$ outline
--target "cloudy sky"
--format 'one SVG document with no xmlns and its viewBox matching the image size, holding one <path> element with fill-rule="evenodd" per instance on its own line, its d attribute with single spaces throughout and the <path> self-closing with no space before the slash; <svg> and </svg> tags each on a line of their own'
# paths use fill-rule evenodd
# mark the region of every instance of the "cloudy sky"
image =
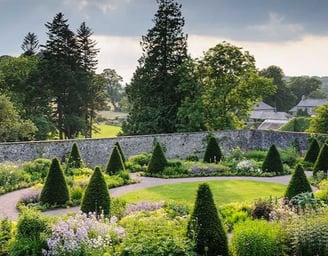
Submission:
<svg viewBox="0 0 328 256">
<path fill-rule="evenodd" d="M 260 70 L 274 64 L 284 69 L 285 74 L 291 76 L 306 75 L 328 76 L 328 0 L 177 0 L 182 6 L 182 11 L 185 21 L 184 31 L 188 36 L 189 53 L 194 57 L 201 57 L 203 52 L 223 41 L 227 41 L 248 51 L 255 57 L 257 66 Z M 67 19 L 71 29 L 75 31 L 83 21 L 94 31 L 94 38 L 97 42 L 100 50 L 98 69 L 99 74 L 105 68 L 113 68 L 123 77 L 125 82 L 129 81 L 137 65 L 137 61 L 141 55 L 140 40 L 153 25 L 152 19 L 157 9 L 157 0 L 0 0 L 0 22 L 1 26 L 0 55 L 6 55 L 19 56 L 22 52 L 20 47 L 24 37 L 28 32 L 34 32 L 38 37 L 41 43 L 45 43 L 47 30 L 43 24 L 51 22 L 56 13 L 62 12 Z"/>
</svg>

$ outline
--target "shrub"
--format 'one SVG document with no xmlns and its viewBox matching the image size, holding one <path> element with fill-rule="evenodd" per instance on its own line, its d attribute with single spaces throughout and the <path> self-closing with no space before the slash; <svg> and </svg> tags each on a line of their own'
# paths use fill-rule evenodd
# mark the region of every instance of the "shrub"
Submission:
<svg viewBox="0 0 328 256">
<path fill-rule="evenodd" d="M 159 142 L 157 142 L 153 151 L 151 159 L 148 166 L 147 172 L 151 173 L 152 174 L 159 174 L 163 172 L 165 167 L 167 166 L 167 162 L 168 163 L 162 148 Z"/>
<path fill-rule="evenodd" d="M 222 217 L 224 225 L 229 232 L 231 232 L 236 224 L 244 221 L 250 218 L 250 213 L 252 209 L 250 205 L 243 203 L 230 203 L 220 207 L 219 211 Z"/>
<path fill-rule="evenodd" d="M 234 230 L 231 242 L 232 251 L 234 256 L 264 255 L 269 256 L 285 255 L 283 245 L 283 230 L 279 225 L 275 224 L 271 224 L 264 220 L 247 220 L 247 221 L 240 223 L 236 225 Z"/>
<path fill-rule="evenodd" d="M 67 184 L 62 170 L 59 163 L 58 159 L 54 158 L 51 163 L 51 165 L 43 188 L 41 192 L 40 198 L 40 202 L 43 204 L 56 205 L 62 205 L 69 201 L 69 192 Z"/>
<path fill-rule="evenodd" d="M 253 208 L 251 212 L 251 215 L 253 219 L 264 219 L 268 221 L 270 218 L 270 214 L 273 209 L 273 204 L 271 199 L 266 200 L 260 199 L 259 199 L 255 201 L 254 204 Z"/>
<path fill-rule="evenodd" d="M 281 160 L 280 155 L 274 144 L 270 146 L 270 148 L 262 165 L 262 171 L 267 172 L 271 172 L 279 174 L 283 173 L 283 165 Z"/>
<path fill-rule="evenodd" d="M 198 156 L 194 154 L 189 154 L 191 155 L 187 155 L 185 158 L 186 161 L 190 161 L 195 162 L 199 161 L 199 157 Z"/>
<path fill-rule="evenodd" d="M 98 215 L 102 213 L 106 216 L 110 216 L 110 198 L 108 189 L 103 175 L 99 167 L 96 167 L 94 172 L 90 179 L 89 183 L 86 189 L 82 200 L 81 207 L 81 211 L 87 213 L 94 212 Z"/>
<path fill-rule="evenodd" d="M 324 143 L 320 150 L 317 160 L 315 162 L 314 167 L 313 176 L 316 176 L 317 172 L 320 171 L 324 171 L 324 172 L 328 171 L 328 160 L 327 162 L 328 156 L 328 144 L 326 143 Z"/>
<path fill-rule="evenodd" d="M 187 232 L 187 236 L 195 242 L 195 247 L 194 249 L 198 254 L 203 255 L 214 256 L 218 255 L 229 256 L 227 238 L 217 211 L 213 198 L 212 193 L 207 183 L 199 185 L 194 209 L 189 222 Z"/>
<path fill-rule="evenodd" d="M 220 147 L 219 147 L 217 139 L 215 137 L 211 136 L 208 142 L 205 152 L 203 161 L 209 163 L 217 163 L 221 160 L 222 154 Z"/>
<path fill-rule="evenodd" d="M 46 178 L 49 168 L 51 164 L 51 160 L 49 159 L 39 158 L 37 159 L 36 159 L 32 162 L 27 162 L 23 164 L 23 170 L 31 175 L 31 180 L 34 181 L 44 180 Z"/>
<path fill-rule="evenodd" d="M 152 154 L 147 153 L 143 152 L 143 153 L 136 155 L 132 156 L 129 158 L 129 162 L 131 162 L 135 164 L 139 164 L 141 166 L 148 165 L 151 159 L 152 155 Z"/>
<path fill-rule="evenodd" d="M 285 193 L 285 197 L 289 199 L 289 200 L 293 197 L 301 193 L 306 192 L 312 192 L 312 189 L 310 185 L 304 172 L 304 171 L 303 167 L 299 164 L 300 165 L 297 165 L 296 169 L 289 182 L 287 189 Z"/>
<path fill-rule="evenodd" d="M 12 239 L 13 235 L 13 224 L 7 217 L 1 220 L 0 221 L 0 255 L 6 255 L 8 254 L 9 246 L 9 241 Z"/>
<path fill-rule="evenodd" d="M 326 179 L 324 180 L 323 180 L 318 184 L 319 190 L 317 190 L 314 194 L 315 198 L 317 198 L 325 202 L 326 203 L 328 203 L 328 180 Z"/>
<path fill-rule="evenodd" d="M 320 151 L 320 147 L 318 142 L 316 138 L 314 138 L 311 143 L 307 152 L 304 158 L 304 160 L 308 162 L 315 163 L 315 162 L 318 157 Z"/>
<path fill-rule="evenodd" d="M 117 146 L 119 152 L 123 163 L 127 162 L 126 161 L 125 155 L 121 147 L 119 142 L 117 142 L 113 145 L 116 146 Z"/>
<path fill-rule="evenodd" d="M 65 173 L 68 174 L 72 175 L 73 173 L 70 172 L 70 169 L 73 168 L 83 168 L 84 166 L 80 153 L 78 146 L 76 143 L 73 143 L 69 156 L 66 167 Z"/>
<path fill-rule="evenodd" d="M 31 179 L 29 174 L 25 172 L 15 164 L 7 162 L 3 163 L 0 163 L 0 194 L 1 194 L 24 187 L 27 187 L 30 183 Z"/>
<path fill-rule="evenodd" d="M 121 157 L 119 150 L 117 146 L 114 146 L 114 147 L 110 156 L 110 158 L 107 165 L 106 169 L 106 173 L 110 175 L 113 175 L 119 172 L 120 171 L 125 170 L 124 164 Z"/>
<path fill-rule="evenodd" d="M 256 161 L 262 161 L 266 158 L 267 152 L 263 150 L 250 150 L 245 153 L 245 157 L 249 159 L 252 159 Z"/>
</svg>

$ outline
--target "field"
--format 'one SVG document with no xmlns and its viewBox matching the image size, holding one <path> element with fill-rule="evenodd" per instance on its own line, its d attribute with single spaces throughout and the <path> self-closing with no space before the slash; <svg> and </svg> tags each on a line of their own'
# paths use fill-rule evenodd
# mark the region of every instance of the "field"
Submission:
<svg viewBox="0 0 328 256">
<path fill-rule="evenodd" d="M 116 137 L 119 132 L 121 131 L 121 127 L 112 125 L 111 125 L 102 124 L 97 126 L 100 130 L 100 132 L 98 133 L 93 132 L 93 134 L 92 138 L 107 138 Z"/>
</svg>

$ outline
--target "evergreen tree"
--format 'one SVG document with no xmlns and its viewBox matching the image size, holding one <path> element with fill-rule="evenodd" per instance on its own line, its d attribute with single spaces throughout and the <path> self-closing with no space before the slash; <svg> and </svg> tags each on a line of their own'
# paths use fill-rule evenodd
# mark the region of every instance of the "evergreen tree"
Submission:
<svg viewBox="0 0 328 256">
<path fill-rule="evenodd" d="M 194 209 L 190 220 L 188 224 L 187 236 L 195 242 L 195 250 L 198 255 L 217 256 L 217 255 L 228 256 L 228 246 L 227 237 L 217 211 L 213 198 L 212 193 L 207 183 L 205 183 L 200 185 L 198 191 Z"/>
<path fill-rule="evenodd" d="M 164 152 L 159 142 L 156 142 L 154 149 L 152 153 L 152 156 L 148 166 L 147 172 L 152 173 L 150 174 L 162 173 L 164 169 L 167 165 L 167 160 L 165 156 Z"/>
<path fill-rule="evenodd" d="M 116 146 L 119 152 L 123 163 L 125 163 L 126 159 L 123 151 L 121 147 L 119 142 L 117 142 L 113 145 Z"/>
<path fill-rule="evenodd" d="M 204 162 L 211 163 L 218 163 L 221 159 L 222 155 L 221 150 L 215 137 L 211 136 L 207 145 L 206 150 L 204 156 Z"/>
<path fill-rule="evenodd" d="M 142 46 L 143 54 L 139 61 L 139 65 L 133 76 L 130 84 L 126 87 L 126 91 L 129 103 L 131 107 L 127 120 L 123 126 L 123 130 L 124 134 L 140 134 L 163 133 L 176 132 L 176 126 L 177 112 L 182 100 L 182 96 L 177 91 L 180 79 L 179 75 L 177 71 L 179 67 L 187 58 L 187 38 L 182 31 L 184 24 L 184 19 L 181 13 L 181 6 L 173 0 L 158 0 L 158 9 L 153 20 L 155 24 L 153 28 L 149 29 L 147 35 L 142 37 Z"/>
<path fill-rule="evenodd" d="M 262 165 L 262 171 L 267 172 L 271 172 L 279 174 L 283 173 L 283 166 L 280 155 L 275 145 L 273 143 L 270 148 Z"/>
<path fill-rule="evenodd" d="M 290 200 L 293 197 L 301 193 L 308 192 L 312 192 L 312 189 L 308 181 L 303 168 L 300 164 L 298 164 L 294 173 L 292 176 L 285 193 L 285 197 Z"/>
<path fill-rule="evenodd" d="M 317 176 L 316 175 L 318 171 L 322 171 L 327 172 L 328 170 L 328 160 L 327 162 L 328 156 L 328 144 L 326 143 L 324 143 L 320 150 L 319 154 L 315 163 L 314 166 L 313 176 Z"/>
<path fill-rule="evenodd" d="M 69 192 L 65 178 L 63 172 L 59 163 L 58 159 L 54 158 L 50 166 L 48 174 L 46 178 L 45 183 L 40 195 L 40 202 L 43 204 L 56 205 L 61 205 L 66 203 L 69 199 Z"/>
<path fill-rule="evenodd" d="M 24 52 L 23 55 L 26 56 L 31 56 L 36 54 L 38 49 L 39 49 L 39 41 L 36 34 L 34 33 L 28 32 L 28 33 L 24 38 L 23 43 L 21 47 Z"/>
<path fill-rule="evenodd" d="M 117 146 L 115 145 L 110 156 L 106 169 L 106 171 L 109 175 L 113 175 L 118 173 L 120 171 L 125 170 L 124 164 L 122 160 L 120 152 Z"/>
<path fill-rule="evenodd" d="M 316 163 L 315 162 L 318 157 L 320 151 L 320 147 L 318 142 L 316 138 L 314 138 L 311 143 L 309 148 L 304 158 L 304 160 L 312 163 Z"/>
<path fill-rule="evenodd" d="M 81 157 L 79 149 L 77 144 L 75 143 L 73 143 L 70 153 L 67 163 L 66 169 L 66 173 L 71 168 L 82 168 L 84 166 L 83 161 Z"/>
<path fill-rule="evenodd" d="M 96 167 L 94 172 L 90 179 L 90 180 L 84 194 L 81 205 L 81 211 L 85 213 L 95 212 L 97 215 L 102 214 L 106 216 L 110 216 L 110 197 L 106 182 L 102 173 L 99 167 Z"/>
</svg>

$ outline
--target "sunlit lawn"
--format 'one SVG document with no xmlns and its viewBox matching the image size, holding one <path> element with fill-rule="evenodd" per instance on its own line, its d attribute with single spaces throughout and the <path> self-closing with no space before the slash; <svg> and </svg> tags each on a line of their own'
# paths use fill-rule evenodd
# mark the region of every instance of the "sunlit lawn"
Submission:
<svg viewBox="0 0 328 256">
<path fill-rule="evenodd" d="M 100 132 L 98 133 L 93 132 L 92 138 L 103 138 L 116 137 L 119 132 L 121 131 L 121 127 L 117 126 L 109 125 L 101 124 L 103 125 L 98 125 L 98 128 L 100 128 Z"/>
<path fill-rule="evenodd" d="M 215 202 L 217 206 L 228 203 L 235 202 L 242 202 L 247 201 L 251 202 L 256 199 L 263 198 L 261 199 L 272 197 L 273 199 L 282 197 L 287 186 L 275 183 L 251 181 L 238 181 L 230 180 L 228 181 L 207 181 L 206 183 L 210 186 Z M 195 200 L 196 194 L 199 184 L 203 183 L 205 182 L 188 182 L 184 183 L 165 185 L 149 188 L 128 193 L 120 197 L 130 203 L 134 203 L 140 201 L 163 201 L 172 200 L 186 204 L 189 206 L 193 205 Z"/>
</svg>

